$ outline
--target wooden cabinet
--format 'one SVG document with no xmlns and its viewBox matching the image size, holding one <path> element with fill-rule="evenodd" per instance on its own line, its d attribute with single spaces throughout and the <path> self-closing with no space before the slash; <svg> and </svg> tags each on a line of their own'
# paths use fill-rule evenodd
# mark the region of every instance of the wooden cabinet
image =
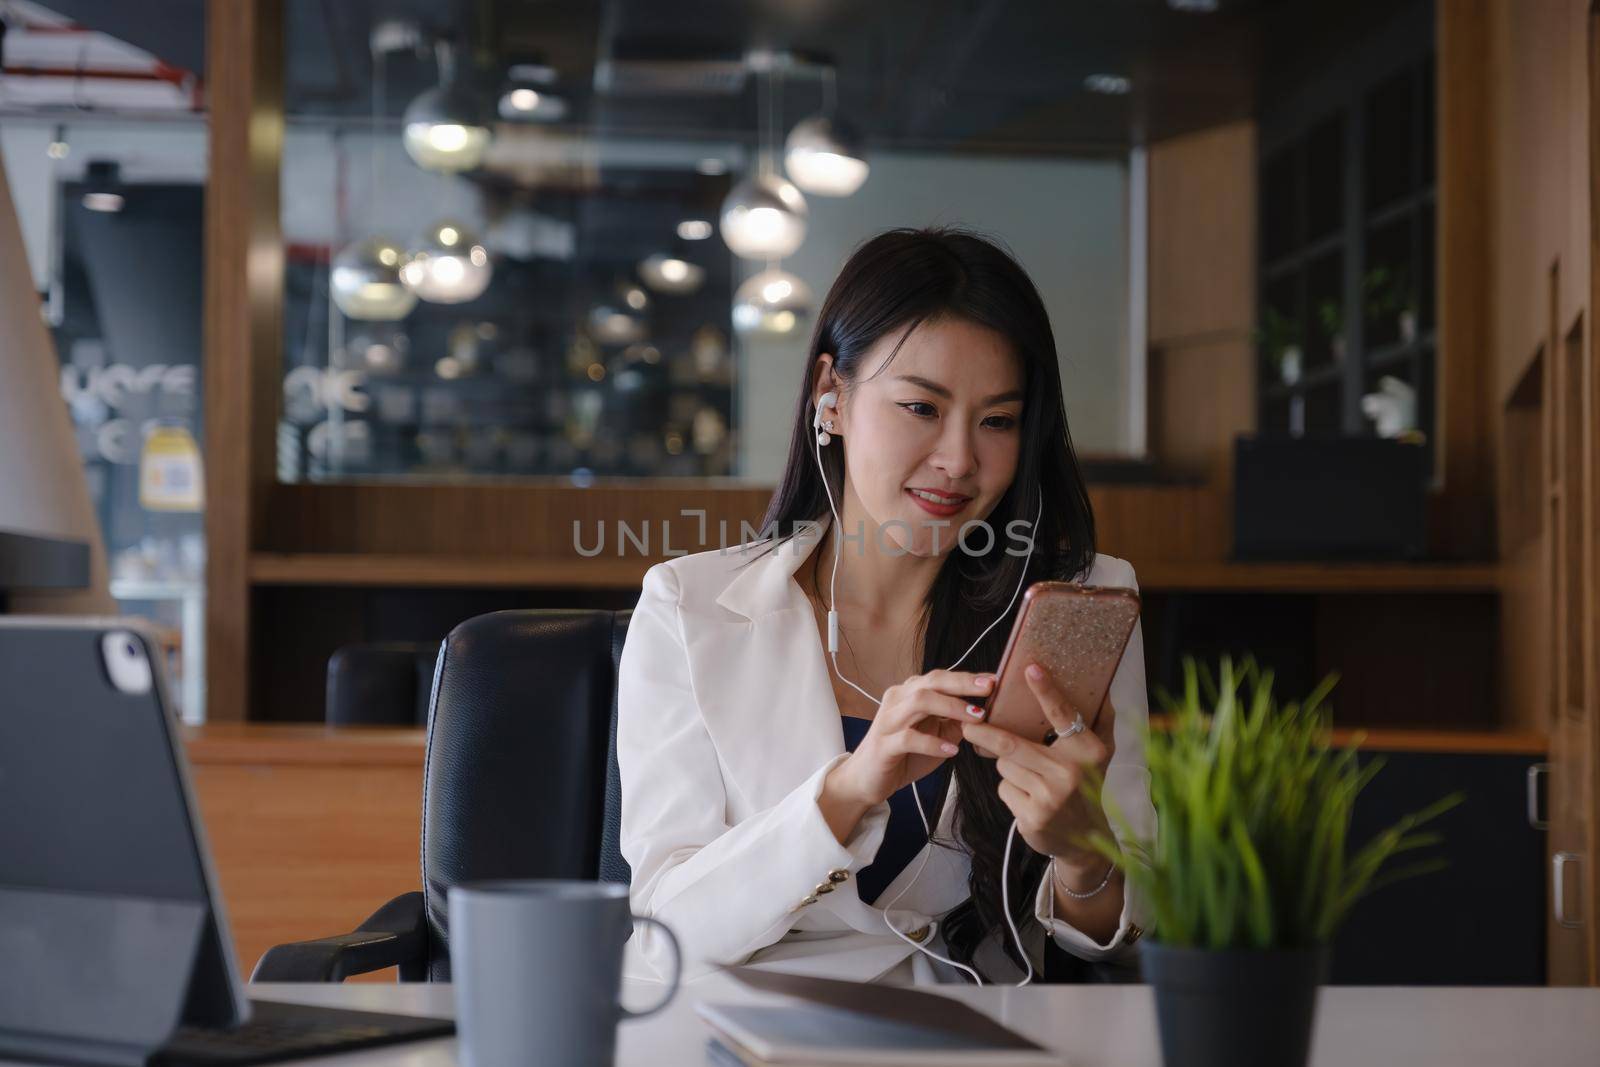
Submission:
<svg viewBox="0 0 1600 1067">
<path fill-rule="evenodd" d="M 1562 308 L 1559 278 L 1553 270 L 1550 287 L 1551 336 L 1547 342 L 1545 472 L 1547 481 L 1546 596 L 1550 640 L 1546 662 L 1551 674 L 1549 718 L 1553 757 L 1550 790 L 1550 868 L 1551 903 L 1548 928 L 1553 978 L 1595 984 L 1600 977 L 1597 967 L 1595 849 L 1595 609 L 1594 382 L 1592 348 L 1582 308 Z"/>
<path fill-rule="evenodd" d="M 1439 734 L 1425 751 L 1401 749 L 1392 738 L 1380 738 L 1373 747 L 1386 763 L 1356 803 L 1351 840 L 1363 841 L 1403 816 L 1455 791 L 1463 795 L 1463 803 L 1442 815 L 1432 827 L 1443 837 L 1436 855 L 1446 863 L 1444 869 L 1384 887 L 1357 904 L 1335 940 L 1331 979 L 1336 984 L 1387 985 L 1540 985 L 1546 976 L 1544 837 L 1526 818 L 1527 771 L 1544 757 L 1535 739 L 1500 734 L 1492 747 L 1452 749 Z"/>
<path fill-rule="evenodd" d="M 1439 6 L 1441 86 L 1480 87 L 1482 107 L 1441 114 L 1441 129 L 1458 129 L 1485 146 L 1488 166 L 1459 189 L 1472 196 L 1487 190 L 1482 211 L 1490 221 L 1487 246 L 1440 259 L 1461 274 L 1485 263 L 1488 316 L 1478 322 L 1489 341 L 1488 403 L 1497 467 L 1498 536 L 1503 579 L 1500 642 L 1504 681 L 1498 698 L 1506 722 L 1549 733 L 1552 753 L 1545 789 L 1549 830 L 1545 856 L 1548 980 L 1554 984 L 1600 984 L 1600 942 L 1596 935 L 1597 732 L 1596 381 L 1594 358 L 1596 193 L 1600 168 L 1600 72 L 1595 15 L 1583 0 L 1527 4 L 1512 0 L 1464 0 Z M 1458 216 L 1444 205 L 1445 179 L 1460 169 L 1441 157 L 1441 220 Z M 1441 303 L 1441 330 L 1455 319 Z"/>
</svg>

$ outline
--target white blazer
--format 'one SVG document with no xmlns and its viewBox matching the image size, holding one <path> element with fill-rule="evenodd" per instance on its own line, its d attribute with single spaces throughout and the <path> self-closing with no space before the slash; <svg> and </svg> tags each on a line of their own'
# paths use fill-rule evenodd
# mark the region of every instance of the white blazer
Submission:
<svg viewBox="0 0 1600 1067">
<path fill-rule="evenodd" d="M 620 850 L 632 868 L 631 901 L 635 914 L 662 919 L 676 934 L 683 950 L 686 977 L 699 977 L 723 963 L 742 963 L 858 981 L 929 982 L 960 977 L 896 937 L 885 926 L 884 911 L 859 899 L 853 874 L 874 860 L 888 822 L 888 803 L 873 808 L 844 846 L 837 841 L 816 804 L 825 775 L 846 756 L 842 725 L 811 603 L 792 576 L 818 542 L 817 535 L 802 534 L 771 549 L 764 542 L 682 556 L 649 568 L 620 661 L 617 752 L 621 782 Z M 1107 778 L 1107 790 L 1141 837 L 1156 825 L 1139 733 L 1148 716 L 1142 637 L 1137 627 L 1111 686 L 1116 743 Z M 948 956 L 938 919 L 969 897 L 967 855 L 930 843 L 927 866 L 890 913 L 895 925 L 941 956 Z M 1046 930 L 1063 950 L 1086 959 L 1127 958 L 1145 923 L 1141 902 L 1128 892 L 1116 934 L 1104 945 L 1054 918 L 1048 875 L 1035 892 L 1035 919 L 1020 930 L 1036 969 L 1041 965 Z M 640 925 L 627 945 L 626 974 L 662 980 L 671 964 L 664 938 Z M 1098 554 L 1087 584 L 1136 588 L 1130 564 Z M 1021 976 L 992 934 L 977 952 L 977 964 L 990 977 Z M 934 837 L 951 841 L 955 783 L 953 776 Z M 893 901 L 923 861 L 920 853 L 877 899 Z"/>
</svg>

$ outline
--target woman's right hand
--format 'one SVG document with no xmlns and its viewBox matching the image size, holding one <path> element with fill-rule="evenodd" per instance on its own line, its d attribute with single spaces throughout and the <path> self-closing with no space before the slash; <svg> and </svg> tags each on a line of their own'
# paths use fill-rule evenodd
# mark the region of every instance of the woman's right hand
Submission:
<svg viewBox="0 0 1600 1067">
<path fill-rule="evenodd" d="M 888 689 L 867 733 L 851 755 L 835 767 L 824 784 L 824 794 L 861 813 L 886 800 L 899 789 L 927 775 L 958 751 L 963 723 L 978 721 L 982 718 L 967 711 L 973 700 L 987 697 L 994 686 L 993 674 L 937 670 L 912 677 Z"/>
</svg>

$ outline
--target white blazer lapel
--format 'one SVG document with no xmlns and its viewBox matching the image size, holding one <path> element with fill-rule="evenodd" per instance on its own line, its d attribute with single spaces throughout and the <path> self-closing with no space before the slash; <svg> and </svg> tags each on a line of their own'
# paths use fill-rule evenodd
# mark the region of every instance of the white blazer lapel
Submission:
<svg viewBox="0 0 1600 1067">
<path fill-rule="evenodd" d="M 691 674 L 707 729 L 738 791 L 753 811 L 763 810 L 782 799 L 822 765 L 844 751 L 842 728 L 810 602 L 791 577 L 815 547 L 816 536 L 802 535 L 758 555 L 727 549 L 741 570 L 716 600 L 722 611 L 684 627 Z"/>
</svg>

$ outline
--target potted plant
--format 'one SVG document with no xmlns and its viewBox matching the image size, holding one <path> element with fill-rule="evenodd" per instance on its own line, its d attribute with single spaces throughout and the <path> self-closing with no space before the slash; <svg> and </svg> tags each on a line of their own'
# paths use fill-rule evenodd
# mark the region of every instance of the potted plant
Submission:
<svg viewBox="0 0 1600 1067">
<path fill-rule="evenodd" d="M 1261 324 L 1256 333 L 1257 340 L 1265 359 L 1274 369 L 1278 378 L 1285 384 L 1292 385 L 1299 381 L 1303 363 L 1298 323 L 1269 305 L 1264 310 Z"/>
<path fill-rule="evenodd" d="M 1367 319 L 1373 322 L 1387 322 L 1393 318 L 1400 340 L 1407 344 L 1414 343 L 1417 333 L 1416 297 L 1412 291 L 1406 271 L 1399 268 L 1392 269 L 1386 266 L 1377 266 L 1368 270 L 1364 278 L 1364 285 Z"/>
<path fill-rule="evenodd" d="M 1330 299 L 1319 302 L 1317 309 L 1318 319 L 1328 343 L 1333 359 L 1336 363 L 1343 361 L 1346 349 L 1346 341 L 1343 328 L 1342 307 L 1337 300 Z"/>
<path fill-rule="evenodd" d="M 1416 829 L 1462 799 L 1456 794 L 1407 817 L 1358 847 L 1348 841 L 1353 804 L 1383 763 L 1377 758 L 1360 764 L 1355 747 L 1334 748 L 1325 700 L 1336 678 L 1330 677 L 1304 701 L 1280 706 L 1272 696 L 1273 675 L 1247 659 L 1238 667 L 1224 657 L 1217 678 L 1186 659 L 1184 692 L 1177 701 L 1163 695 L 1169 714 L 1166 729 L 1146 731 L 1146 759 L 1160 828 L 1153 839 L 1139 839 L 1110 802 L 1106 814 L 1122 831 L 1122 844 L 1101 833 L 1089 842 L 1123 871 L 1130 890 L 1142 894 L 1153 914 L 1152 931 L 1141 949 L 1143 974 L 1154 988 L 1164 1062 L 1169 1067 L 1303 1067 L 1308 1058 L 1317 992 L 1329 970 L 1329 944 L 1353 903 L 1384 884 L 1443 866 L 1429 859 L 1391 867 L 1390 860 L 1436 845 L 1439 836 Z"/>
</svg>

